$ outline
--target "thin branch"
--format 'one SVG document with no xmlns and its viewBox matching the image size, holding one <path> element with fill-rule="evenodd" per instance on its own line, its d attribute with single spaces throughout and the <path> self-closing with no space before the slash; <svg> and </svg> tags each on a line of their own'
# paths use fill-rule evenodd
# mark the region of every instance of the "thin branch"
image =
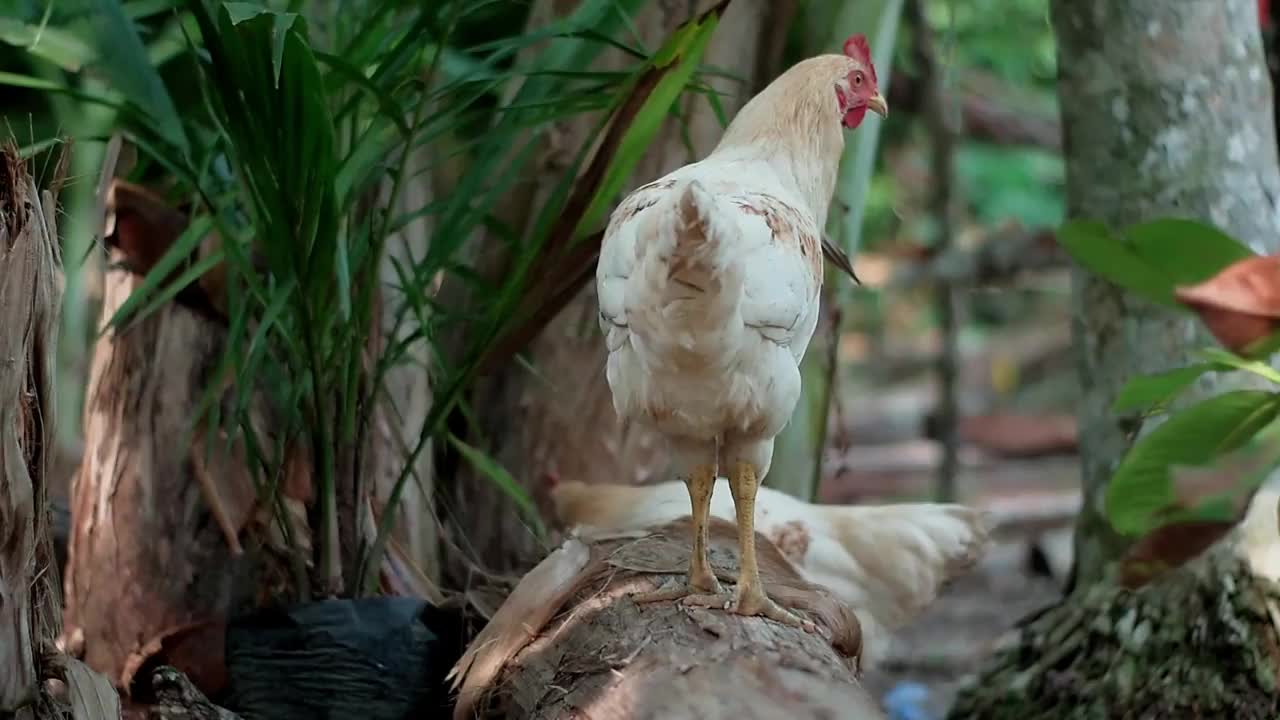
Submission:
<svg viewBox="0 0 1280 720">
<path fill-rule="evenodd" d="M 931 136 L 933 181 L 928 205 L 938 227 L 932 253 L 941 254 L 948 250 L 958 222 L 954 182 L 954 164 L 956 132 L 952 118 L 955 114 L 949 99 L 934 40 L 923 10 L 923 0 L 910 0 L 905 7 L 907 21 L 912 29 L 917 57 L 928 92 L 924 115 Z M 957 402 L 958 342 L 957 293 L 949 281 L 942 280 L 935 285 L 935 303 L 942 341 L 936 363 L 939 380 L 939 400 L 936 414 L 939 440 L 943 450 L 938 469 L 937 495 L 941 501 L 953 501 L 956 496 L 955 482 L 958 468 L 957 430 L 958 412 Z"/>
<path fill-rule="evenodd" d="M 1057 151 L 1061 149 L 1061 126 L 1056 117 L 1040 115 L 1000 105 L 998 94 L 978 94 L 970 92 L 953 91 L 953 102 L 958 104 L 962 122 L 959 131 L 964 139 L 981 141 L 998 145 L 1033 147 Z M 928 96 L 929 90 L 927 78 L 895 69 L 890 86 L 888 101 L 894 112 L 918 113 L 924 112 L 929 103 Z"/>
</svg>

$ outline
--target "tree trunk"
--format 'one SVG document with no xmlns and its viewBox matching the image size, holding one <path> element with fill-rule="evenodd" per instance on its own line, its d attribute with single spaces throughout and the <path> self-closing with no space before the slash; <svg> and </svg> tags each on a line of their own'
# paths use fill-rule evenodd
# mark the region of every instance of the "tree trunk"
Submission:
<svg viewBox="0 0 1280 720">
<path fill-rule="evenodd" d="M 254 489 L 241 460 L 228 458 L 215 447 L 209 466 L 199 443 L 184 443 L 189 421 L 221 354 L 225 328 L 173 302 L 122 332 L 107 332 L 95 345 L 85 403 L 83 460 L 71 490 L 72 531 L 68 551 L 65 622 L 71 649 L 82 652 L 86 663 L 125 687 L 144 661 L 164 646 L 168 662 L 178 666 L 208 693 L 222 685 L 222 635 L 237 587 L 254 589 L 249 558 L 231 545 L 206 501 L 201 479 L 216 482 L 236 503 L 229 511 L 233 527 L 243 527 Z M 142 280 L 130 271 L 113 267 L 105 273 L 101 322 L 105 324 Z M 112 265 L 124 259 L 119 250 L 112 250 Z"/>
<path fill-rule="evenodd" d="M 665 441 L 651 432 L 622 423 L 615 414 L 604 372 L 605 350 L 598 326 L 595 290 L 591 282 L 538 337 L 526 354 L 529 366 L 515 363 L 481 382 L 474 401 L 487 450 L 537 497 L 548 477 L 630 483 L 664 480 L 668 464 Z M 512 504 L 488 478 L 479 477 L 458 482 L 455 503 L 466 511 L 465 526 L 458 530 L 465 544 L 487 568 L 496 571 L 524 570 L 545 553 Z M 628 190 L 705 155 L 716 145 L 722 130 L 705 98 L 691 94 L 682 99 L 681 115 L 687 120 L 687 129 L 669 119 L 638 165 Z M 769 5 L 765 0 L 738 0 L 731 4 L 707 48 L 703 63 L 738 70 L 754 67 Z M 714 4 L 713 0 L 649 2 L 634 22 L 646 47 L 655 48 L 680 24 Z M 549 172 L 563 172 L 555 163 L 586 141 L 599 117 L 585 116 L 561 123 L 550 133 Z M 713 77 L 711 83 L 730 95 L 722 101 L 726 113 L 733 116 L 753 90 Z M 570 10 L 572 3 L 540 0 L 531 12 L 531 25 Z M 602 71 L 626 67 L 635 60 L 612 49 L 602 54 L 594 67 Z"/>
<path fill-rule="evenodd" d="M 422 431 L 432 404 L 431 368 L 434 361 L 427 343 L 417 342 L 411 345 L 403 362 L 388 369 L 372 432 L 377 435 L 376 444 L 385 451 L 375 460 L 377 498 L 388 498 Z M 435 483 L 432 447 L 429 441 L 413 463 L 412 473 L 396 508 L 397 520 L 390 545 L 394 557 L 406 559 L 413 567 L 394 570 L 393 575 L 406 574 L 417 578 L 413 594 L 439 602 L 440 560 L 436 516 L 433 498 Z M 383 345 L 408 337 L 413 330 L 411 322 L 403 322 L 395 329 L 396 310 L 404 304 L 395 262 L 403 268 L 410 268 L 424 257 L 430 246 L 432 223 L 429 217 L 422 217 L 408 224 L 400 233 L 388 238 L 380 269 L 382 278 L 381 321 L 385 333 L 396 332 L 396 337 L 383 338 Z M 428 153 L 422 149 L 412 152 L 403 187 L 394 212 L 406 214 L 427 206 L 433 196 Z"/>
<path fill-rule="evenodd" d="M 61 261 L 55 221 L 56 198 L 52 192 L 40 193 L 13 146 L 0 148 L 0 358 L 0 514 L 0 715 L 14 713 L 20 718 L 53 717 L 40 684 L 52 671 L 43 657 L 60 628 L 57 568 L 53 563 L 48 507 L 47 470 L 56 442 L 54 419 L 54 379 L 58 323 L 62 289 Z"/>
<path fill-rule="evenodd" d="M 1084 502 L 1077 527 L 1073 593 L 1022 628 L 1015 646 L 1001 651 L 992 665 L 959 699 L 953 718 L 1172 717 L 1224 717 L 1235 707 L 1237 717 L 1274 717 L 1278 660 L 1274 587 L 1236 560 L 1229 543 L 1134 594 L 1111 585 L 1111 568 L 1131 541 L 1113 532 L 1102 510 L 1108 477 L 1134 438 L 1156 422 L 1109 412 L 1117 391 L 1131 377 L 1187 364 L 1189 350 L 1212 343 L 1193 317 L 1158 309 L 1077 268 L 1072 279 L 1076 345 L 1083 392 L 1080 423 Z M 1169 215 L 1209 220 L 1261 252 L 1275 252 L 1280 234 L 1280 180 L 1273 127 L 1272 92 L 1265 69 L 1255 1 L 1189 2 L 1174 0 L 1103 4 L 1053 0 L 1051 13 L 1059 50 L 1059 92 L 1065 136 L 1069 216 L 1122 225 Z M 1197 396 L 1224 391 L 1225 378 L 1203 380 Z M 1280 540 L 1273 530 L 1260 541 L 1272 546 Z"/>
<path fill-rule="evenodd" d="M 761 618 L 745 618 L 725 611 L 687 608 L 675 603 L 636 604 L 627 595 L 682 580 L 688 563 L 688 517 L 649 532 L 573 537 L 526 576 L 455 668 L 460 692 L 454 720 L 469 718 L 490 695 L 504 699 L 506 716 L 515 720 L 574 717 L 680 720 L 775 718 L 877 720 L 884 717 L 855 677 L 861 633 L 854 615 L 824 589 L 805 582 L 772 544 L 758 534 L 761 573 L 770 595 L 814 618 L 818 632 L 810 633 Z M 713 518 L 710 531 L 710 555 L 716 573 L 728 580 L 736 576 L 736 531 L 733 524 Z"/>
<path fill-rule="evenodd" d="M 1275 652 L 1280 643 L 1280 588 L 1273 580 L 1257 578 L 1254 569 L 1228 544 L 1156 583 L 1132 593 L 1105 582 L 1096 584 L 1026 623 L 1010 646 L 1002 650 L 976 683 L 961 692 L 949 716 L 954 719 L 1103 718 L 1166 719 L 1235 718 L 1241 720 L 1273 720 L 1280 712 L 1280 665 Z"/>
<path fill-rule="evenodd" d="M 1280 248 L 1280 171 L 1277 166 L 1271 90 L 1264 63 L 1255 1 L 1183 2 L 1177 0 L 1091 5 L 1063 0 L 1051 4 L 1059 55 L 1059 93 L 1065 136 L 1069 217 L 1096 219 L 1118 226 L 1168 216 L 1208 220 L 1262 253 Z M 1086 585 L 1102 576 L 1104 568 L 1127 544 L 1111 530 L 1101 511 L 1105 487 L 1113 468 L 1129 446 L 1139 419 L 1108 411 L 1119 388 L 1133 375 L 1162 371 L 1187 364 L 1189 352 L 1212 342 L 1193 316 L 1163 309 L 1128 295 L 1102 279 L 1077 269 L 1073 274 L 1075 341 L 1083 395 L 1080 426 L 1085 500 L 1077 535 L 1077 582 Z M 1208 378 L 1197 388 L 1199 397 L 1222 391 Z"/>
</svg>

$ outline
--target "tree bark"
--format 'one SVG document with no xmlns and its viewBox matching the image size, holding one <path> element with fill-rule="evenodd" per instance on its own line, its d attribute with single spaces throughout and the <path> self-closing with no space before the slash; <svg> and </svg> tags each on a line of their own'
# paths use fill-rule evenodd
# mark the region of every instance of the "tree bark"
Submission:
<svg viewBox="0 0 1280 720">
<path fill-rule="evenodd" d="M 487 451 L 538 497 L 547 477 L 632 483 L 664 479 L 668 464 L 665 442 L 654 434 L 618 420 L 604 374 L 605 348 L 599 331 L 593 282 L 539 335 L 526 354 L 528 365 L 516 363 L 480 382 L 473 402 Z M 458 482 L 453 502 L 465 512 L 457 541 L 488 569 L 500 572 L 523 571 L 545 553 L 513 505 L 488 478 L 474 477 Z M 690 93 L 679 107 L 688 129 L 669 119 L 636 169 L 628 190 L 705 155 L 716 145 L 722 130 L 705 98 Z M 738 0 L 730 5 L 704 55 L 704 64 L 737 69 L 753 67 L 769 4 L 763 0 Z M 646 47 L 655 48 L 682 23 L 715 3 L 711 0 L 650 2 L 633 21 Z M 548 133 L 547 174 L 556 178 L 564 169 L 563 158 L 576 150 L 588 137 L 598 119 L 594 114 L 559 123 Z M 749 97 L 752 90 L 714 77 L 710 82 L 730 95 L 721 102 L 731 117 Z M 571 10 L 572 3 L 542 0 L 533 6 L 531 25 Z M 601 71 L 624 68 L 635 60 L 613 49 L 602 54 L 594 66 Z M 540 200 L 550 190 L 539 189 Z"/>
<path fill-rule="evenodd" d="M 211 447 L 213 464 L 207 466 L 202 446 L 184 442 L 190 419 L 217 365 L 225 334 L 223 327 L 180 305 L 170 303 L 128 329 L 103 335 L 95 345 L 85 403 L 83 460 L 71 490 L 72 531 L 68 551 L 65 622 L 71 649 L 82 653 L 86 663 L 126 687 L 141 664 L 164 644 L 169 663 L 180 666 L 207 693 L 222 685 L 222 633 L 238 587 L 253 588 L 249 557 L 232 547 L 205 499 L 200 474 L 227 488 L 227 495 L 253 500 L 253 485 L 242 464 Z M 105 324 L 142 280 L 129 270 L 114 268 L 105 273 L 101 322 Z M 230 509 L 233 526 L 244 527 L 247 502 Z M 113 249 L 112 264 L 122 261 L 123 253 Z"/>
<path fill-rule="evenodd" d="M 375 459 L 375 492 L 380 501 L 388 498 L 422 431 L 432 404 L 431 372 L 434 360 L 426 343 L 417 342 L 408 347 L 404 361 L 388 370 L 374 420 L 375 444 L 384 451 Z M 419 579 L 411 588 L 414 594 L 439 602 L 440 560 L 437 523 L 434 503 L 435 471 L 432 446 L 429 440 L 413 463 L 412 472 L 394 511 L 398 515 L 390 546 L 394 557 L 403 559 L 413 566 L 395 570 L 394 575 L 409 575 Z M 397 336 L 382 338 L 382 346 L 409 337 L 413 323 L 403 321 L 398 329 L 394 318 L 404 301 L 396 265 L 409 270 L 425 256 L 430 246 L 433 224 L 429 217 L 421 217 L 408 224 L 400 233 L 388 238 L 380 269 L 382 284 L 380 321 L 385 334 L 395 332 Z M 433 184 L 429 171 L 429 154 L 424 148 L 411 153 L 403 188 L 395 206 L 395 213 L 412 213 L 428 205 L 433 197 Z"/>
<path fill-rule="evenodd" d="M 1274 650 L 1280 645 L 1280 587 L 1270 580 L 1260 580 L 1232 545 L 1223 545 L 1196 563 L 1134 593 L 1103 582 L 1080 592 L 1072 600 L 1030 620 L 984 671 L 980 681 L 961 692 L 948 717 L 959 719 L 1096 718 L 1164 719 L 1237 718 L 1241 720 L 1272 720 L 1280 713 L 1279 664 Z"/>
<path fill-rule="evenodd" d="M 1065 134 L 1068 216 L 1095 219 L 1119 226 L 1165 216 L 1190 217 L 1212 222 L 1261 253 L 1280 249 L 1280 171 L 1277 167 L 1271 88 L 1266 74 L 1255 0 L 1192 3 L 1168 0 L 1138 3 L 1092 4 L 1063 0 L 1052 2 L 1052 18 L 1059 49 L 1059 94 Z M 1192 316 L 1162 309 L 1128 295 L 1106 281 L 1078 269 L 1072 274 L 1076 351 L 1082 385 L 1081 440 L 1085 502 L 1077 536 L 1077 581 L 1085 586 L 1103 575 L 1103 569 L 1127 544 L 1111 530 L 1101 512 L 1106 481 L 1139 427 L 1137 418 L 1108 412 L 1118 389 L 1133 375 L 1160 371 L 1187 364 L 1189 351 L 1213 342 Z M 1209 378 L 1197 389 L 1199 398 L 1223 389 Z"/>
<path fill-rule="evenodd" d="M 855 677 L 861 635 L 855 616 L 824 589 L 804 582 L 775 546 L 758 534 L 761 573 L 770 595 L 812 616 L 818 629 L 813 634 L 760 618 L 746 618 L 718 609 L 693 609 L 674 603 L 636 604 L 628 595 L 682 580 L 688 561 L 688 517 L 643 533 L 572 537 L 524 578 L 455 668 L 461 689 L 454 719 L 470 718 L 489 696 L 503 699 L 506 717 L 520 720 L 577 717 L 679 720 L 779 718 L 876 720 L 884 717 Z M 736 530 L 732 524 L 713 518 L 709 546 L 715 573 L 729 579 L 736 576 Z"/>
<path fill-rule="evenodd" d="M 48 504 L 47 470 L 56 444 L 54 380 L 59 315 L 63 282 L 55 218 L 55 191 L 40 193 L 13 145 L 0 149 L 0 359 L 0 484 L 0 715 L 15 713 L 18 718 L 52 717 L 40 683 L 52 673 L 43 657 L 59 631 L 58 569 L 53 563 Z"/>
<path fill-rule="evenodd" d="M 1275 496 L 1258 510 L 1272 529 L 1261 534 L 1249 531 L 1135 593 L 1114 586 L 1111 568 L 1131 542 L 1113 531 L 1103 512 L 1104 492 L 1112 471 L 1134 439 L 1156 423 L 1109 412 L 1117 391 L 1132 376 L 1187 364 L 1189 350 L 1212 342 L 1192 317 L 1156 308 L 1077 268 L 1073 274 L 1074 337 L 1083 393 L 1079 423 L 1085 498 L 1077 526 L 1073 592 L 1061 602 L 1023 625 L 1011 647 L 1002 648 L 990 667 L 961 694 L 951 718 L 1275 717 L 1278 675 L 1275 583 L 1239 559 L 1239 537 L 1253 537 L 1265 554 L 1276 550 Z M 1280 179 L 1273 126 L 1272 92 L 1264 65 L 1255 0 L 1208 2 L 1079 3 L 1074 0 L 1052 0 L 1052 19 L 1059 50 L 1059 92 L 1065 138 L 1069 216 L 1122 225 L 1169 215 L 1209 220 L 1260 252 L 1275 252 L 1280 234 Z M 1226 378 L 1205 378 L 1193 397 L 1226 390 Z"/>
</svg>

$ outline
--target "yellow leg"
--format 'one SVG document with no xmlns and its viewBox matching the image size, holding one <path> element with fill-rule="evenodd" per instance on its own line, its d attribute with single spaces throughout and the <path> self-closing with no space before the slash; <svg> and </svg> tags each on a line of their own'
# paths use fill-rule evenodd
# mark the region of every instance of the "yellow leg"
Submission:
<svg viewBox="0 0 1280 720">
<path fill-rule="evenodd" d="M 754 523 L 754 505 L 759 483 L 755 468 L 748 462 L 738 462 L 730 481 L 735 507 L 739 537 L 740 555 L 740 572 L 733 611 L 743 615 L 760 615 L 788 625 L 813 630 L 813 623 L 805 621 L 777 604 L 766 595 L 760 578 L 755 548 Z"/>
<path fill-rule="evenodd" d="M 695 468 L 686 482 L 691 500 L 693 539 L 687 582 L 684 587 L 643 593 L 633 596 L 636 601 L 640 603 L 687 598 L 692 604 L 715 605 L 725 605 L 724 592 L 709 562 L 707 554 L 708 526 L 710 502 L 715 481 L 715 467 L 710 465 L 700 465 Z"/>
<path fill-rule="evenodd" d="M 693 539 L 689 573 L 689 585 L 693 588 L 713 594 L 721 594 L 723 590 L 714 573 L 707 556 L 708 527 L 710 503 L 715 481 L 715 467 L 704 464 L 695 469 L 687 484 L 691 502 L 693 529 Z"/>
</svg>

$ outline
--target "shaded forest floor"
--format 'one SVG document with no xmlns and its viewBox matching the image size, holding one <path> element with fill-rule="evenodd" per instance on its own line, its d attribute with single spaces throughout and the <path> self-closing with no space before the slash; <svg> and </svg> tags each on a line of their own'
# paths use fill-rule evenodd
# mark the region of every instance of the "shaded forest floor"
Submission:
<svg viewBox="0 0 1280 720">
<path fill-rule="evenodd" d="M 889 657 L 880 667 L 867 671 L 864 681 L 874 696 L 882 699 L 894 688 L 907 683 L 919 684 L 928 692 L 924 700 L 913 704 L 925 714 L 911 716 L 911 720 L 937 720 L 944 717 L 965 677 L 978 669 L 1017 622 L 1054 601 L 1070 564 L 1071 508 L 1078 505 L 1077 459 L 1071 454 L 1037 459 L 1001 460 L 989 458 L 962 468 L 958 490 L 961 501 L 991 510 L 996 524 L 995 540 L 981 564 L 946 588 L 931 608 L 920 618 L 897 635 Z M 866 474 L 854 473 L 827 479 L 822 494 L 825 500 L 839 502 L 886 502 L 924 494 L 929 479 L 919 472 Z M 853 455 L 865 448 L 852 448 Z"/>
<path fill-rule="evenodd" d="M 1033 574 L 1027 566 L 1026 542 L 1002 542 L 994 547 L 985 561 L 971 573 L 957 580 L 917 622 L 899 633 L 889 659 L 879 668 L 867 671 L 864 682 L 875 697 L 882 698 L 900 683 L 918 683 L 928 690 L 927 700 L 919 705 L 926 711 L 925 717 L 935 720 L 944 717 L 966 675 L 980 667 L 999 641 L 1018 621 L 1055 600 L 1058 595 L 1058 582 L 1040 574 Z"/>
</svg>

